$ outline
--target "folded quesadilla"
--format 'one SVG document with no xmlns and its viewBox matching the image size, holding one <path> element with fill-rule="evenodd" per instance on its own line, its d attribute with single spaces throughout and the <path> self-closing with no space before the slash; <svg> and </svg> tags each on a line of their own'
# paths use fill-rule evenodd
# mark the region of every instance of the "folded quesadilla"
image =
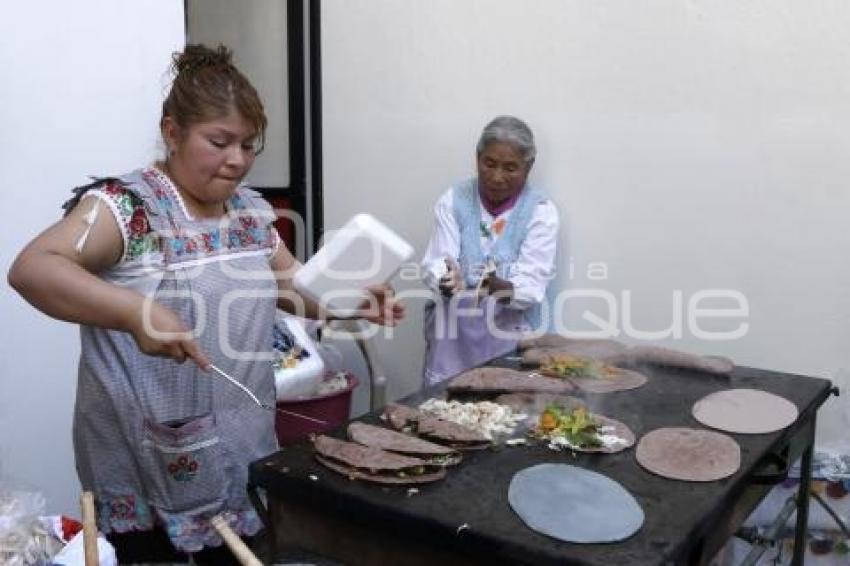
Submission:
<svg viewBox="0 0 850 566">
<path fill-rule="evenodd" d="M 662 366 L 694 370 L 719 375 L 726 375 L 734 370 L 734 363 L 729 359 L 718 356 L 706 356 L 655 346 L 630 346 L 613 340 L 601 339 L 573 339 L 553 334 L 549 334 L 520 340 L 518 348 L 522 356 L 522 365 L 534 367 L 541 365 L 547 356 L 558 355 L 566 355 L 590 358 L 615 366 L 631 365 L 645 363 Z"/>
<path fill-rule="evenodd" d="M 362 445 L 421 459 L 430 465 L 445 466 L 455 465 L 461 462 L 462 456 L 457 450 L 390 429 L 358 422 L 349 424 L 348 431 L 348 437 L 353 441 Z"/>
<path fill-rule="evenodd" d="M 479 432 L 453 422 L 426 415 L 419 410 L 402 405 L 391 404 L 387 406 L 382 418 L 397 430 L 408 431 L 424 439 L 459 450 L 467 450 L 482 449 L 488 447 L 492 442 Z"/>
<path fill-rule="evenodd" d="M 316 459 L 326 467 L 352 479 L 361 479 L 377 483 L 398 484 L 425 483 L 442 479 L 446 473 L 444 467 L 430 464 L 424 460 L 401 455 L 375 448 L 322 435 L 313 440 Z"/>
<path fill-rule="evenodd" d="M 647 377 L 635 371 L 612 366 L 593 359 L 569 355 L 552 355 L 545 358 L 539 367 L 539 372 L 544 375 L 570 382 L 573 386 L 587 393 L 605 393 L 628 390 L 640 387 L 647 382 Z"/>
<path fill-rule="evenodd" d="M 543 375 L 561 378 L 588 378 L 605 379 L 616 375 L 620 370 L 612 366 L 591 358 L 564 354 L 553 354 L 544 357 L 541 361 L 539 370 Z"/>
<path fill-rule="evenodd" d="M 494 394 L 528 392 L 566 393 L 574 389 L 573 384 L 567 380 L 548 377 L 535 373 L 521 372 L 513 369 L 493 367 L 484 367 L 465 371 L 450 381 L 446 389 L 452 393 L 490 393 Z"/>
<path fill-rule="evenodd" d="M 630 348 L 625 344 L 610 339 L 571 339 L 552 334 L 548 334 L 536 338 L 520 340 L 517 348 L 522 354 L 522 365 L 539 365 L 541 356 L 555 354 L 564 354 L 592 358 L 614 365 L 624 361 L 628 361 L 628 352 Z"/>
</svg>

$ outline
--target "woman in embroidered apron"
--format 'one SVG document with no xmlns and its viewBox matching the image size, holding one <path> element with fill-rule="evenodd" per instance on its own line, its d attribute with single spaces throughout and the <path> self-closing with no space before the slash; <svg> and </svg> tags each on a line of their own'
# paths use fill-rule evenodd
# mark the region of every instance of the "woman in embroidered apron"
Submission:
<svg viewBox="0 0 850 566">
<path fill-rule="evenodd" d="M 477 176 L 454 185 L 440 197 L 434 208 L 435 224 L 422 264 L 425 282 L 435 293 L 435 299 L 426 306 L 425 319 L 426 351 L 424 385 L 432 385 L 515 349 L 519 335 L 546 324 L 549 313 L 544 311 L 548 285 L 553 276 L 559 223 L 556 209 L 549 199 L 526 183 L 536 155 L 533 133 L 524 122 L 512 116 L 500 116 L 491 121 L 484 129 L 477 145 Z"/>
<path fill-rule="evenodd" d="M 36 238 L 21 253 L 9 273 L 10 282 L 27 300 L 49 315 L 81 324 L 81 353 L 74 423 L 75 459 L 82 486 L 96 494 L 100 527 L 116 545 L 119 561 L 177 561 L 192 552 L 195 563 L 228 562 L 221 540 L 208 521 L 222 512 L 237 533 L 250 538 L 261 526 L 246 494 L 248 463 L 277 449 L 273 412 L 262 410 L 233 385 L 202 370 L 212 362 L 240 380 L 266 404 L 274 404 L 272 333 L 276 306 L 319 318 L 317 305 L 299 301 L 290 284 L 298 265 L 273 228 L 274 213 L 260 195 L 240 184 L 261 148 L 267 120 L 255 89 L 232 64 L 230 52 L 191 45 L 174 58 L 175 77 L 162 109 L 161 130 L 168 154 L 164 162 L 118 177 L 100 179 L 80 189 L 66 205 L 66 217 Z M 374 290 L 374 309 L 365 319 L 391 325 L 404 314 L 387 288 Z"/>
</svg>

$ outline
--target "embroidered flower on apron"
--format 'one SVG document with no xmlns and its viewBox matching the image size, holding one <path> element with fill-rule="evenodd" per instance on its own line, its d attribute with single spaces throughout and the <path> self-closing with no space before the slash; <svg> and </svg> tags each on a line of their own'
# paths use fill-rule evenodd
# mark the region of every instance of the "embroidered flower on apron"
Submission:
<svg viewBox="0 0 850 566">
<path fill-rule="evenodd" d="M 192 480 L 196 477 L 199 466 L 199 462 L 190 456 L 185 454 L 180 456 L 170 463 L 168 465 L 168 471 L 174 480 L 181 482 L 187 482 Z"/>
</svg>

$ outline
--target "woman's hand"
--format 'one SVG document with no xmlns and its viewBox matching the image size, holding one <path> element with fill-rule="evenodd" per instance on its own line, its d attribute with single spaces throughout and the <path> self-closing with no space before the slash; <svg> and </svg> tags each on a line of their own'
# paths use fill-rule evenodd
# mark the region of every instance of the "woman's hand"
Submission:
<svg viewBox="0 0 850 566">
<path fill-rule="evenodd" d="M 396 326 L 400 320 L 404 319 L 405 311 L 404 306 L 395 300 L 393 288 L 387 284 L 382 284 L 369 287 L 365 290 L 369 291 L 370 297 L 364 301 L 357 316 L 375 324 L 386 326 Z"/>
<path fill-rule="evenodd" d="M 513 296 L 513 285 L 510 281 L 502 279 L 492 273 L 487 276 L 483 289 L 486 289 L 486 295 L 494 296 L 499 302 L 506 303 L 510 302 Z"/>
<path fill-rule="evenodd" d="M 161 305 L 154 300 L 147 298 L 143 301 L 141 311 L 136 313 L 128 326 L 128 330 L 142 352 L 149 355 L 170 358 L 179 363 L 183 363 L 189 357 L 200 367 L 205 370 L 209 367 L 210 361 L 193 338 L 191 333 L 181 319 L 171 310 Z"/>
<path fill-rule="evenodd" d="M 446 257 L 444 261 L 447 269 L 446 273 L 440 278 L 438 286 L 440 291 L 443 296 L 450 297 L 462 289 L 463 286 L 460 274 L 460 268 L 456 261 L 452 258 Z"/>
</svg>

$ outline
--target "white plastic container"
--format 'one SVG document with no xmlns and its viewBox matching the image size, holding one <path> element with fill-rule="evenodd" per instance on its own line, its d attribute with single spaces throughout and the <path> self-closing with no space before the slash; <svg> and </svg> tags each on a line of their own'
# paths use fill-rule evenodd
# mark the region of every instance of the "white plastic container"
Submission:
<svg viewBox="0 0 850 566">
<path fill-rule="evenodd" d="M 294 285 L 297 290 L 318 303 L 332 314 L 342 317 L 352 316 L 367 297 L 365 287 L 388 282 L 405 262 L 415 253 L 413 247 L 386 226 L 368 214 L 358 214 L 327 239 L 324 245 L 294 276 Z"/>
</svg>

